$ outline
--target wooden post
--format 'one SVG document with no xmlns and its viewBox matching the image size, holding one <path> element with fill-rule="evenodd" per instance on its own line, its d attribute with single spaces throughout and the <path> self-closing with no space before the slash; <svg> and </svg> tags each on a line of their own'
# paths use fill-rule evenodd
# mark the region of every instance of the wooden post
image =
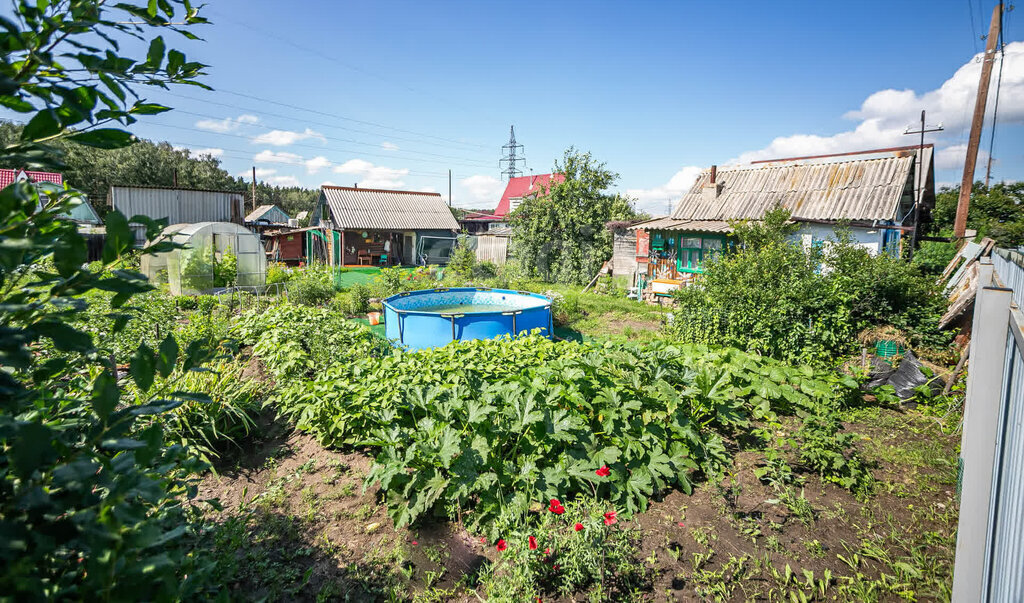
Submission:
<svg viewBox="0 0 1024 603">
<path fill-rule="evenodd" d="M 254 165 L 252 168 L 252 184 L 251 188 L 252 192 L 252 211 L 256 211 L 255 210 L 257 206 L 256 201 L 256 169 Z"/>
<path fill-rule="evenodd" d="M 961 238 L 965 236 L 967 216 L 969 207 L 977 158 L 984 119 L 993 63 L 995 58 L 1001 24 L 1001 17 L 1003 6 L 1001 1 L 993 10 L 985 52 L 983 59 L 980 79 L 961 184 L 954 226 L 954 238 Z"/>
</svg>

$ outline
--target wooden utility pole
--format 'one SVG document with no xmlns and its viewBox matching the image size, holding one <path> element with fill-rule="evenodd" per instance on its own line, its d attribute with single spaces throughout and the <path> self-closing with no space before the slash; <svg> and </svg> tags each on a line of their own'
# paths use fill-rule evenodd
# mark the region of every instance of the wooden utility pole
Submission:
<svg viewBox="0 0 1024 603">
<path fill-rule="evenodd" d="M 967 216 L 969 208 L 977 157 L 985 114 L 992 68 L 1000 35 L 1001 19 L 1003 5 L 1001 1 L 993 11 L 987 40 L 985 53 L 983 57 L 981 74 L 964 168 L 954 226 L 954 238 L 961 238 L 965 236 Z"/>
<path fill-rule="evenodd" d="M 256 169 L 254 165 L 252 168 L 252 188 L 251 186 L 252 194 L 252 209 L 254 212 L 257 206 L 256 203 Z"/>
</svg>

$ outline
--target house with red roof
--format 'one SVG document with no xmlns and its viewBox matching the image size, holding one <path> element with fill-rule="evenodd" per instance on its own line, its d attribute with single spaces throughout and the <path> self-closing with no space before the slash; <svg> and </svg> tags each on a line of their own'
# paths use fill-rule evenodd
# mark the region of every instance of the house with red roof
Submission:
<svg viewBox="0 0 1024 603">
<path fill-rule="evenodd" d="M 503 220 L 512 211 L 516 209 L 525 197 L 535 194 L 544 194 L 553 183 L 563 182 L 565 178 L 563 174 L 542 174 L 510 178 L 502 197 L 494 213 L 495 216 Z"/>
</svg>

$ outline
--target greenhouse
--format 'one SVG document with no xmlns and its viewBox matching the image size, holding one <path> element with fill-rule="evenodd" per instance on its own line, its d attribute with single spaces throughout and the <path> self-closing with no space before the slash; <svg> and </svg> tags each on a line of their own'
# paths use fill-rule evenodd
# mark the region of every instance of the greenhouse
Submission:
<svg viewBox="0 0 1024 603">
<path fill-rule="evenodd" d="M 266 257 L 258 235 L 237 224 L 225 222 L 201 222 L 199 223 L 170 225 L 155 242 L 168 241 L 184 245 L 181 248 L 142 257 L 140 270 L 154 284 L 168 284 L 172 295 L 193 295 L 206 293 L 232 286 L 255 287 L 264 285 L 266 278 Z"/>
</svg>

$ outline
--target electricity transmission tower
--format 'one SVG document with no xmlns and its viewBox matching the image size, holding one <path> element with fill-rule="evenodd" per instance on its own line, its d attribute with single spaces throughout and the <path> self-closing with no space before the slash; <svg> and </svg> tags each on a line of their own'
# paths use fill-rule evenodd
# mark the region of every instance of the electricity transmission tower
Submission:
<svg viewBox="0 0 1024 603">
<path fill-rule="evenodd" d="M 503 156 L 499 163 L 499 167 L 502 168 L 501 174 L 503 178 L 507 176 L 510 179 L 515 177 L 522 176 L 522 171 L 517 168 L 517 162 L 525 162 L 524 148 L 522 144 L 517 144 L 514 131 L 514 126 L 510 127 L 510 139 L 508 143 L 502 146 Z"/>
</svg>

